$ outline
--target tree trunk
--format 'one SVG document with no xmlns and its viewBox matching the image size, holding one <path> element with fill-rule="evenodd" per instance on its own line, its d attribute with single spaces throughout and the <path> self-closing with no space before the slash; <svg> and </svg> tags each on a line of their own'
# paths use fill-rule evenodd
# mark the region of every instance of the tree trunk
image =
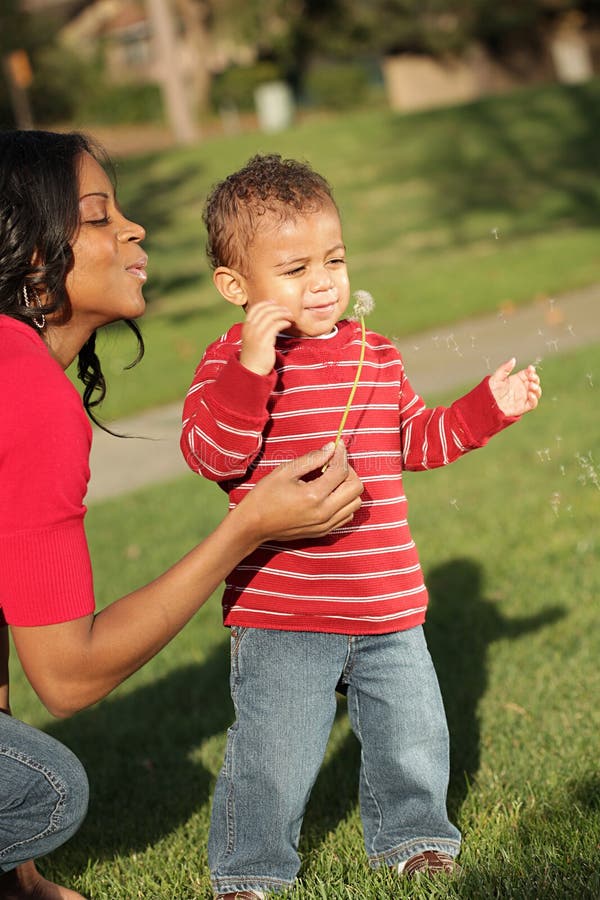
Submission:
<svg viewBox="0 0 600 900">
<path fill-rule="evenodd" d="M 212 76 L 209 64 L 211 44 L 211 7 L 210 0 L 175 0 L 176 7 L 184 24 L 184 32 L 185 54 L 183 64 L 188 91 L 192 107 L 197 112 L 205 112 L 209 106 Z"/>
<path fill-rule="evenodd" d="M 149 14 L 152 24 L 154 44 L 158 70 L 167 116 L 176 140 L 180 144 L 191 144 L 197 139 L 197 131 L 192 114 L 180 63 L 180 54 L 172 12 L 168 0 L 147 0 Z"/>
</svg>

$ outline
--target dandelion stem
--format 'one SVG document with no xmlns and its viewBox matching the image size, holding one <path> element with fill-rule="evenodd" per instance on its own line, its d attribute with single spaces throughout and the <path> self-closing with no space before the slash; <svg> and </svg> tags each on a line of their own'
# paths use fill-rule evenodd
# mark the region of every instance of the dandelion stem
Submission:
<svg viewBox="0 0 600 900">
<path fill-rule="evenodd" d="M 364 317 L 361 316 L 360 320 L 361 326 L 361 350 L 357 369 L 355 377 L 342 418 L 340 422 L 335 440 L 335 446 L 337 447 L 341 437 L 356 391 L 360 377 L 365 354 L 365 326 Z"/>
<path fill-rule="evenodd" d="M 366 337 L 365 336 L 365 324 L 364 317 L 360 316 L 361 330 L 361 349 L 356 373 L 346 406 L 340 422 L 334 444 L 336 448 L 339 443 L 354 398 L 360 377 L 365 354 Z M 325 464 L 322 469 L 322 474 L 326 471 L 328 464 Z"/>
</svg>

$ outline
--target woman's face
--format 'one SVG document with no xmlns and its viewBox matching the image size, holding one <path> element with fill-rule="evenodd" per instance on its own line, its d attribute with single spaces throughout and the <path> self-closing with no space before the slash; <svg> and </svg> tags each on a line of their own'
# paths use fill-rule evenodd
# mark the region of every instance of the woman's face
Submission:
<svg viewBox="0 0 600 900">
<path fill-rule="evenodd" d="M 65 282 L 71 305 L 73 321 L 79 321 L 92 330 L 110 322 L 125 318 L 132 319 L 144 314 L 145 305 L 142 290 L 147 277 L 146 272 L 147 256 L 138 244 L 145 238 L 145 229 L 124 217 L 118 206 L 110 179 L 96 160 L 88 152 L 81 156 L 79 171 L 79 201 L 80 225 L 72 246 L 74 262 Z"/>
</svg>

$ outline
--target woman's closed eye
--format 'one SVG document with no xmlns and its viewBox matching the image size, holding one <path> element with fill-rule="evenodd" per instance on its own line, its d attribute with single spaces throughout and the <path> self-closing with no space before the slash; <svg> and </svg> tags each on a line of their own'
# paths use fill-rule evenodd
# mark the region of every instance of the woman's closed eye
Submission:
<svg viewBox="0 0 600 900">
<path fill-rule="evenodd" d="M 110 224 L 111 218 L 107 215 L 100 218 L 89 219 L 85 219 L 82 224 L 88 224 L 96 226 L 101 226 Z"/>
</svg>

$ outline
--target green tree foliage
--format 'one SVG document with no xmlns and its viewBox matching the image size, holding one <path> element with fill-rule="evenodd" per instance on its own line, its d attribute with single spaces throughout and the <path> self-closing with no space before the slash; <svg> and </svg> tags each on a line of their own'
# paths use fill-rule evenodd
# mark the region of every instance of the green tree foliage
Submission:
<svg viewBox="0 0 600 900">
<path fill-rule="evenodd" d="M 358 53 L 380 55 L 403 52 L 424 53 L 438 55 L 460 51 L 476 39 L 494 48 L 512 41 L 535 42 L 541 33 L 561 16 L 570 11 L 579 11 L 589 20 L 600 17 L 600 0 L 469 0 L 371 0 L 367 3 L 362 0 L 304 0 L 300 14 L 297 18 L 288 20 L 295 33 L 296 45 L 345 57 Z"/>
</svg>

